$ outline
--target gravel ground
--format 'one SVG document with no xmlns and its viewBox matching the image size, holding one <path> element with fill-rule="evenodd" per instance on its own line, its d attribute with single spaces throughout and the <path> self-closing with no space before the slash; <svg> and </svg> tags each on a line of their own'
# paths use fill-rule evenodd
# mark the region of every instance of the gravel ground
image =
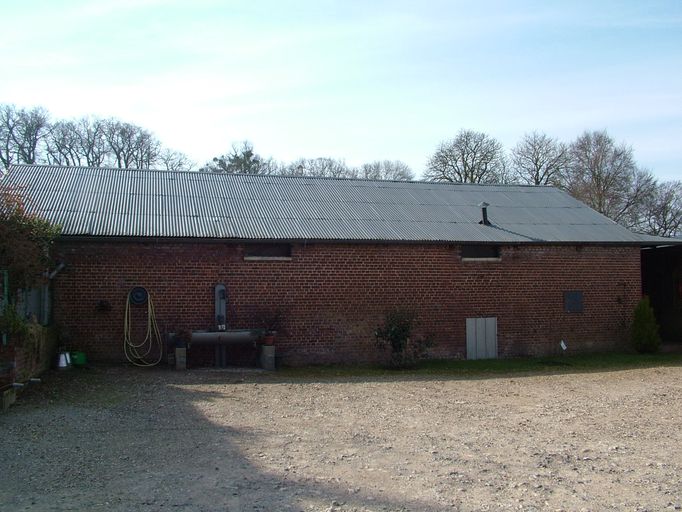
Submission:
<svg viewBox="0 0 682 512">
<path fill-rule="evenodd" d="M 682 510 L 682 367 L 669 367 L 596 373 L 501 377 L 477 379 L 423 378 L 400 374 L 385 378 L 341 378 L 316 381 L 255 372 L 148 370 L 112 367 L 53 373 L 21 395 L 19 402 L 0 418 L 3 440 L 0 452 L 0 510 L 225 511 L 292 511 L 567 510 Z"/>
</svg>

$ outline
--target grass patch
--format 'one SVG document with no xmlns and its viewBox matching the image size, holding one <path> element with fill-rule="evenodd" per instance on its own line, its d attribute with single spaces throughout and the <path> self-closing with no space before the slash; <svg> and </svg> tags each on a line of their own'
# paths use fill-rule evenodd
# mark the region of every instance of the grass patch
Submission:
<svg viewBox="0 0 682 512">
<path fill-rule="evenodd" d="M 116 406 L 129 400 L 131 390 L 126 388 L 122 382 L 112 381 L 106 368 L 75 368 L 68 370 L 52 370 L 42 375 L 42 384 L 29 386 L 22 395 L 22 400 L 26 403 L 41 405 L 56 403 L 67 405 L 80 405 L 110 407 Z"/>
<path fill-rule="evenodd" d="M 665 366 L 682 366 L 682 354 L 609 354 L 588 354 L 571 356 L 478 360 L 433 360 L 423 361 L 413 368 L 402 370 L 390 369 L 374 365 L 358 365 L 350 366 L 342 365 L 312 366 L 296 368 L 283 368 L 277 372 L 277 376 L 287 378 L 342 378 L 359 377 L 370 378 L 395 376 L 475 378 L 480 377 L 510 374 L 552 374 L 603 371 L 613 371 L 629 369 Z"/>
</svg>

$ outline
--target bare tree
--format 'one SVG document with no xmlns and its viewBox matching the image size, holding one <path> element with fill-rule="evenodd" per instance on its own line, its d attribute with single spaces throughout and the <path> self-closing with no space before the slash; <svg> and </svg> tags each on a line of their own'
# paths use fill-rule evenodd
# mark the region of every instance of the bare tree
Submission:
<svg viewBox="0 0 682 512">
<path fill-rule="evenodd" d="M 15 133 L 18 128 L 19 120 L 19 115 L 18 111 L 14 105 L 6 104 L 0 105 L 0 160 L 5 168 L 9 168 L 9 166 L 17 161 L 17 153 L 16 146 L 14 142 L 16 136 Z"/>
<path fill-rule="evenodd" d="M 429 161 L 427 169 L 424 175 L 427 180 L 466 183 L 490 183 L 506 181 L 506 163 L 501 143 L 487 134 L 470 130 L 461 130 L 454 139 L 442 142 Z"/>
<path fill-rule="evenodd" d="M 284 165 L 271 157 L 266 159 L 261 159 L 260 173 L 266 175 L 280 175 L 284 174 Z"/>
<path fill-rule="evenodd" d="M 646 201 L 640 225 L 640 229 L 648 234 L 662 236 L 672 237 L 682 235 L 682 181 L 670 181 L 661 183 L 657 185 L 654 193 Z"/>
<path fill-rule="evenodd" d="M 561 185 L 569 164 L 569 150 L 567 145 L 542 133 L 533 132 L 525 135 L 511 151 L 511 160 L 513 177 L 523 183 L 534 185 Z"/>
<path fill-rule="evenodd" d="M 48 130 L 49 118 L 47 111 L 39 106 L 29 109 L 18 109 L 13 105 L 0 105 L 0 160 L 6 168 L 13 163 L 33 164 L 37 162 L 40 150 L 40 145 Z"/>
<path fill-rule="evenodd" d="M 159 155 L 159 160 L 168 171 L 191 171 L 195 164 L 184 153 L 166 148 L 162 150 Z"/>
<path fill-rule="evenodd" d="M 348 166 L 345 161 L 327 157 L 320 157 L 318 158 L 301 158 L 289 164 L 283 171 L 284 174 L 291 175 L 336 178 L 357 178 L 358 170 Z"/>
<path fill-rule="evenodd" d="M 409 181 L 414 180 L 415 176 L 412 170 L 406 163 L 397 160 L 393 161 L 389 160 L 384 160 L 363 164 L 359 169 L 358 176 L 365 179 L 384 180 Z"/>
<path fill-rule="evenodd" d="M 301 158 L 289 163 L 282 163 L 270 158 L 264 158 L 255 152 L 252 144 L 247 141 L 234 144 L 230 153 L 215 158 L 199 170 L 206 172 L 235 173 L 272 175 L 305 176 L 337 178 L 356 178 L 387 179 L 404 180 L 413 179 L 414 175 L 407 165 L 399 161 L 376 161 L 358 168 L 348 166 L 345 161 L 328 157 L 310 158 Z"/>
<path fill-rule="evenodd" d="M 160 150 L 160 144 L 151 133 L 141 127 L 114 119 L 104 121 L 104 137 L 112 154 L 115 165 L 120 168 L 131 168 L 148 169 L 156 163 Z"/>
<path fill-rule="evenodd" d="M 76 122 L 76 126 L 79 142 L 79 153 L 87 166 L 94 167 L 101 167 L 106 163 L 110 155 L 110 150 L 107 142 L 106 133 L 106 122 L 102 119 L 91 117 L 83 117 Z"/>
<path fill-rule="evenodd" d="M 80 148 L 80 138 L 77 126 L 74 121 L 59 121 L 51 125 L 46 138 L 46 145 L 47 159 L 48 163 L 55 165 L 80 166 L 82 163 Z"/>
<path fill-rule="evenodd" d="M 91 117 L 84 117 L 76 120 L 58 121 L 52 124 L 46 138 L 46 156 L 48 163 L 60 165 L 85 165 L 91 167 L 100 167 L 107 164 L 112 164 L 113 153 L 106 136 L 108 126 L 119 124 L 125 124 L 114 120 L 107 121 Z M 116 140 L 119 144 L 124 144 L 124 139 Z M 138 162 L 136 161 L 130 166 L 139 167 Z M 122 162 L 126 159 L 121 154 Z"/>
<path fill-rule="evenodd" d="M 111 152 L 115 161 L 115 165 L 120 168 L 130 168 L 134 159 L 134 141 L 136 133 L 136 127 L 128 123 L 124 123 L 115 119 L 110 119 L 105 122 L 105 137 Z"/>
<path fill-rule="evenodd" d="M 20 109 L 19 122 L 15 131 L 14 141 L 16 145 L 19 158 L 20 161 L 27 164 L 33 164 L 37 162 L 40 143 L 47 134 L 49 123 L 49 114 L 43 107 L 36 107 L 29 109 Z"/>
<path fill-rule="evenodd" d="M 163 161 L 161 158 L 162 146 L 152 133 L 136 125 L 111 118 L 106 120 L 94 117 L 85 117 L 73 120 L 58 120 L 50 125 L 48 112 L 42 107 L 23 109 L 7 104 L 0 104 L 0 163 L 6 168 L 15 163 L 24 163 L 31 164 L 41 162 L 58 165 L 75 166 L 85 165 L 89 167 L 114 166 L 121 168 L 150 168 L 158 164 L 163 164 L 174 169 L 189 169 L 193 165 L 182 153 L 166 150 Z"/>
<path fill-rule="evenodd" d="M 158 160 L 161 149 L 161 145 L 157 139 L 152 134 L 146 130 L 139 128 L 134 144 L 135 150 L 133 160 L 135 168 L 142 169 L 148 169 L 153 167 Z"/>
<path fill-rule="evenodd" d="M 599 212 L 628 227 L 634 227 L 644 202 L 655 190 L 655 180 L 649 172 L 638 168 L 634 159 L 632 148 L 624 144 L 617 145 L 605 130 L 583 133 L 570 147 L 570 155 L 571 161 L 566 183 L 567 191 Z"/>
</svg>

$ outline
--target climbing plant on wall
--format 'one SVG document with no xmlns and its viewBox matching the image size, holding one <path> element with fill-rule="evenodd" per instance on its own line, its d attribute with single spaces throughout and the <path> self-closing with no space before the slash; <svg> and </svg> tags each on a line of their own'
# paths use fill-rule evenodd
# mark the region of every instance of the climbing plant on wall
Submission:
<svg viewBox="0 0 682 512">
<path fill-rule="evenodd" d="M 37 282 L 50 264 L 50 248 L 53 241 L 59 233 L 59 228 L 33 214 L 27 212 L 24 200 L 19 190 L 4 184 L 0 180 L 0 269 L 8 271 L 10 290 L 25 287 Z"/>
</svg>

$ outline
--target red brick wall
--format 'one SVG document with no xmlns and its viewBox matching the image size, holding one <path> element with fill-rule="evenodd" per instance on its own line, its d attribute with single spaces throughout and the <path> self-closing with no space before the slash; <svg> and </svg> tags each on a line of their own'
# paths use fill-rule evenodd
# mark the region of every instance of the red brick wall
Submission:
<svg viewBox="0 0 682 512">
<path fill-rule="evenodd" d="M 54 362 L 57 345 L 57 335 L 53 329 L 35 324 L 31 324 L 27 334 L 18 340 L 16 336 L 9 338 L 7 346 L 0 343 L 0 389 L 14 382 L 26 382 L 29 378 L 39 375 L 50 368 Z"/>
<path fill-rule="evenodd" d="M 16 353 L 14 344 L 8 342 L 8 345 L 3 345 L 0 340 L 0 391 L 11 384 L 16 381 Z"/>
<path fill-rule="evenodd" d="M 162 331 L 212 328 L 214 311 L 213 285 L 224 282 L 228 291 L 228 322 L 231 328 L 251 328 L 259 311 L 280 309 L 286 316 L 277 341 L 278 353 L 288 364 L 369 361 L 379 358 L 373 335 L 388 308 L 407 305 L 417 313 L 421 331 L 434 336 L 433 356 L 465 358 L 465 321 L 466 317 L 497 316 L 499 356 L 550 354 L 557 352 L 562 338 L 572 351 L 607 350 L 626 344 L 625 328 L 640 294 L 640 253 L 638 247 L 504 246 L 499 261 L 461 261 L 457 245 L 294 244 L 291 261 L 244 261 L 241 245 L 214 243 L 61 242 L 57 251 L 68 266 L 55 278 L 55 320 L 70 334 L 73 348 L 84 350 L 91 360 L 122 360 L 123 317 L 127 293 L 132 286 L 145 286 L 151 294 Z M 584 312 L 568 314 L 563 311 L 563 291 L 578 290 L 584 291 Z M 138 327 L 143 327 L 144 312 L 137 308 L 133 319 Z M 97 311 L 98 301 L 109 301 L 110 311 Z"/>
</svg>

